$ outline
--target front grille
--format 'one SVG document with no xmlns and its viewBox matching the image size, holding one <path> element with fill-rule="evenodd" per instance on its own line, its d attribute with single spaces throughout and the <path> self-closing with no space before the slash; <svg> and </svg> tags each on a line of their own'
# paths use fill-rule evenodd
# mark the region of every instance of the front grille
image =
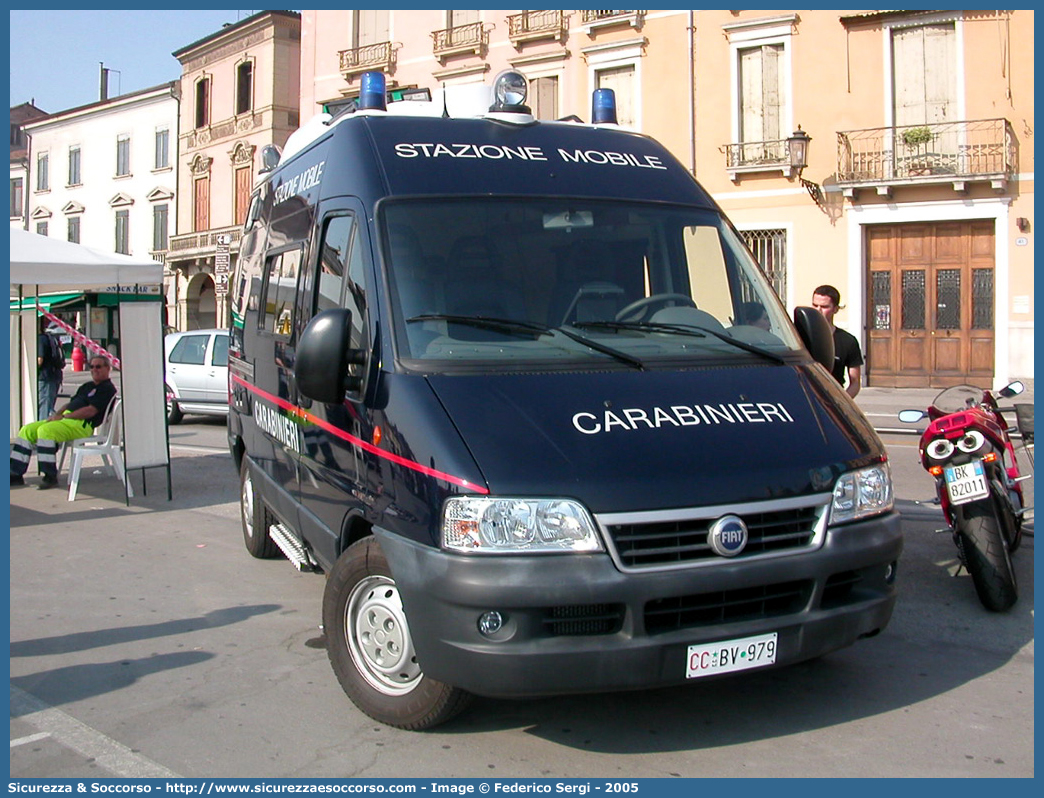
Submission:
<svg viewBox="0 0 1044 798">
<path fill-rule="evenodd" d="M 593 635 L 614 634 L 621 630 L 626 607 L 622 604 L 594 604 L 592 605 L 573 605 L 547 608 L 543 620 L 544 627 L 551 636 Z"/>
<path fill-rule="evenodd" d="M 748 543 L 737 559 L 796 550 L 809 546 L 815 538 L 817 524 L 825 508 L 821 503 L 807 506 L 759 510 L 755 504 L 740 510 L 726 510 L 715 516 L 677 520 L 612 523 L 605 525 L 622 568 L 658 568 L 723 560 L 711 548 L 708 542 L 709 528 L 716 518 L 730 511 L 742 518 L 748 527 Z"/>
<path fill-rule="evenodd" d="M 813 590 L 814 580 L 797 580 L 777 584 L 712 592 L 687 596 L 661 599 L 648 602 L 644 610 L 644 620 L 647 633 L 654 634 L 683 629 L 787 615 L 801 611 L 807 605 Z"/>
</svg>

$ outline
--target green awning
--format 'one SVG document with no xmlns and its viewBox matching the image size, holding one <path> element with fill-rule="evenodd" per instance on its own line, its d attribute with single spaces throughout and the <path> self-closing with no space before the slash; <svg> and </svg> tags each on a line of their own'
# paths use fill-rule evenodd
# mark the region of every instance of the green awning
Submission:
<svg viewBox="0 0 1044 798">
<path fill-rule="evenodd" d="M 94 307 L 116 307 L 122 302 L 138 302 L 145 301 L 160 302 L 164 299 L 161 294 L 99 293 L 89 293 L 78 292 L 44 295 L 37 297 L 25 297 L 20 301 L 16 298 L 10 298 L 10 311 L 31 310 L 38 304 L 42 308 L 49 311 L 54 307 L 60 307 L 70 304 L 82 303 L 89 296 Z"/>
<path fill-rule="evenodd" d="M 81 300 L 84 296 L 82 292 L 66 293 L 43 295 L 36 297 L 25 297 L 20 300 L 13 297 L 10 300 L 10 311 L 14 312 L 22 310 L 31 310 L 38 306 L 46 310 L 50 310 L 52 306 L 59 305 L 69 302 Z"/>
</svg>

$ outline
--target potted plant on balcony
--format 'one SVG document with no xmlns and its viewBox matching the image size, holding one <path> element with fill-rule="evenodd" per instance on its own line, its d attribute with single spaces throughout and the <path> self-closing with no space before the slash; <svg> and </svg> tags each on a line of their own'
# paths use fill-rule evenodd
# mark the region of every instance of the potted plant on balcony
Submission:
<svg viewBox="0 0 1044 798">
<path fill-rule="evenodd" d="M 925 125 L 907 128 L 901 133 L 901 138 L 905 146 L 914 153 L 908 161 L 908 171 L 911 176 L 918 176 L 932 173 L 932 165 L 925 146 L 932 141 L 934 137 L 930 128 Z"/>
<path fill-rule="evenodd" d="M 927 143 L 931 141 L 933 137 L 929 126 L 918 126 L 905 129 L 902 134 L 902 138 L 905 145 L 911 149 Z"/>
</svg>

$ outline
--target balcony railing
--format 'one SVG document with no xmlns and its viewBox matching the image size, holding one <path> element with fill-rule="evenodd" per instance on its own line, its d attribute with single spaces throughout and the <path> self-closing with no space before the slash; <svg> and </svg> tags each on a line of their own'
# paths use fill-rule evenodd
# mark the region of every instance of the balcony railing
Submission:
<svg viewBox="0 0 1044 798">
<path fill-rule="evenodd" d="M 216 228 L 204 231 L 170 236 L 166 259 L 168 263 L 193 257 L 214 253 L 218 244 L 218 236 L 224 234 L 230 236 L 232 250 L 237 250 L 242 236 L 243 227 L 238 225 L 228 227 Z"/>
<path fill-rule="evenodd" d="M 966 181 L 990 180 L 998 190 L 1016 171 L 1017 152 L 1014 134 L 1009 122 L 1004 118 L 846 131 L 838 132 L 837 169 L 838 182 L 850 189 L 863 185 L 881 185 L 934 182 L 953 182 L 959 190 Z"/>
<path fill-rule="evenodd" d="M 581 21 L 589 32 L 595 28 L 624 23 L 636 28 L 641 24 L 645 11 L 635 10 L 581 10 Z"/>
<path fill-rule="evenodd" d="M 726 166 L 734 181 L 738 181 L 741 174 L 765 171 L 783 171 L 788 177 L 792 171 L 786 139 L 757 141 L 728 144 L 722 148 L 726 155 Z"/>
<path fill-rule="evenodd" d="M 566 33 L 566 16 L 563 10 L 536 10 L 508 16 L 509 38 L 513 45 L 517 46 L 526 42 L 547 39 L 563 40 Z"/>
<path fill-rule="evenodd" d="M 435 31 L 431 34 L 434 40 L 433 53 L 441 61 L 450 56 L 469 53 L 482 56 L 488 47 L 488 30 L 483 22 L 477 22 Z"/>
<path fill-rule="evenodd" d="M 353 76 L 368 71 L 390 71 L 395 61 L 395 49 L 392 42 L 381 42 L 355 48 L 339 51 L 339 69 L 344 78 L 348 79 Z"/>
<path fill-rule="evenodd" d="M 786 139 L 781 140 L 746 142 L 726 145 L 727 167 L 732 168 L 763 166 L 776 166 L 785 165 L 789 167 L 787 144 Z"/>
</svg>

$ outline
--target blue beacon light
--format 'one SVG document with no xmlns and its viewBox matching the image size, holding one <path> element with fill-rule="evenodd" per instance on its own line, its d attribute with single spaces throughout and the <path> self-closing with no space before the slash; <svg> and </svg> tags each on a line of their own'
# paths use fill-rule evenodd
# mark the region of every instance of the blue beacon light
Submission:
<svg viewBox="0 0 1044 798">
<path fill-rule="evenodd" d="M 379 72 L 367 72 L 362 75 L 361 82 L 361 89 L 358 104 L 359 110 L 386 110 L 386 86 L 384 74 Z"/>
<path fill-rule="evenodd" d="M 615 94 L 612 89 L 604 88 L 594 90 L 592 97 L 592 124 L 617 124 L 617 112 L 616 107 Z"/>
</svg>

